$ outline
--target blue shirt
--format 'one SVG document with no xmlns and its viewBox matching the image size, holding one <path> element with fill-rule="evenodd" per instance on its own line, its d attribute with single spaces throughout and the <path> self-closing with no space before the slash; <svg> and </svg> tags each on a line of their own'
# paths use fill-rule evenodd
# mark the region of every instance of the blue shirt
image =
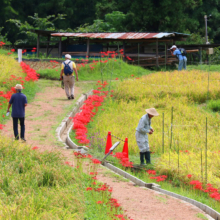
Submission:
<svg viewBox="0 0 220 220">
<path fill-rule="evenodd" d="M 16 93 L 12 95 L 10 100 L 9 103 L 12 104 L 12 112 L 11 116 L 14 118 L 24 118 L 25 116 L 25 104 L 27 104 L 27 97 L 22 93 Z"/>
<path fill-rule="evenodd" d="M 184 58 L 184 57 L 181 53 L 179 49 L 176 49 L 173 53 L 173 55 L 176 55 L 179 60 L 183 60 Z"/>
</svg>

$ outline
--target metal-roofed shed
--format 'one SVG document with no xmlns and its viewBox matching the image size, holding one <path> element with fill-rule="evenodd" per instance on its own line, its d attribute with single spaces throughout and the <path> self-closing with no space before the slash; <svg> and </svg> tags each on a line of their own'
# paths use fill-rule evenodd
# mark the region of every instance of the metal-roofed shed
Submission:
<svg viewBox="0 0 220 220">
<path fill-rule="evenodd" d="M 168 53 L 167 48 L 171 45 L 177 41 L 181 41 L 185 39 L 190 35 L 181 33 L 173 32 L 152 32 L 121 32 L 117 33 L 51 33 L 52 37 L 60 37 L 60 46 L 62 46 L 62 39 L 63 37 L 67 38 L 68 43 L 70 38 L 86 43 L 86 51 L 75 52 L 67 51 L 63 51 L 61 47 L 59 50 L 60 51 L 59 55 L 60 57 L 65 54 L 68 53 L 74 56 L 100 56 L 100 54 L 96 52 L 91 52 L 90 47 L 91 43 L 96 43 L 107 44 L 107 51 L 109 47 L 109 43 L 121 42 L 120 45 L 120 49 L 123 49 L 124 53 L 124 57 L 129 57 L 143 66 L 158 66 L 160 62 L 164 63 L 169 64 L 176 60 L 176 57 L 168 58 Z M 119 51 L 119 47 L 112 48 L 117 52 Z M 159 44 L 163 43 L 163 46 L 159 45 Z"/>
</svg>

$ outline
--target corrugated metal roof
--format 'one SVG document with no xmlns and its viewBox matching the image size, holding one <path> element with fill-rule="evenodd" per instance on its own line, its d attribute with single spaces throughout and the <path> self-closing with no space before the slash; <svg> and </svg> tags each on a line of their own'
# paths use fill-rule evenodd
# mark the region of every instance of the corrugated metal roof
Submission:
<svg viewBox="0 0 220 220">
<path fill-rule="evenodd" d="M 180 35 L 184 37 L 188 36 L 187 34 L 175 33 L 162 33 L 164 32 L 158 33 L 148 33 L 130 32 L 126 32 L 122 33 L 52 33 L 51 36 L 60 37 L 77 37 L 88 38 L 92 38 L 111 39 L 124 39 L 122 40 L 131 39 L 147 39 L 160 38 L 176 36 L 176 35 L 180 36 Z"/>
</svg>

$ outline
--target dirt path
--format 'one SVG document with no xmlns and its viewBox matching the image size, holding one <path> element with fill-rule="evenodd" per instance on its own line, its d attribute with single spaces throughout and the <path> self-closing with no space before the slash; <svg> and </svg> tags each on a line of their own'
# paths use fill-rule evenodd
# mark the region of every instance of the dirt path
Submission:
<svg viewBox="0 0 220 220">
<path fill-rule="evenodd" d="M 99 168 L 98 180 L 107 184 L 113 188 L 113 197 L 118 200 L 127 215 L 128 216 L 135 220 L 201 220 L 201 218 L 197 217 L 198 213 L 204 213 L 199 209 L 182 201 L 156 192 L 145 188 L 136 187 L 133 183 L 126 180 L 105 168 Z M 26 134 L 27 144 L 34 146 L 38 146 L 40 150 L 59 151 L 70 160 L 73 161 L 71 150 L 65 150 L 57 139 L 55 131 L 59 124 L 57 119 L 62 120 L 70 110 L 75 101 L 66 99 L 63 88 L 61 89 L 58 82 L 54 81 L 49 83 L 43 91 L 39 91 L 32 103 L 29 103 L 26 109 L 26 118 L 25 122 L 26 126 Z M 13 138 L 12 120 L 9 120 L 3 132 L 3 134 Z M 75 97 L 81 93 L 80 88 L 75 87 Z"/>
</svg>

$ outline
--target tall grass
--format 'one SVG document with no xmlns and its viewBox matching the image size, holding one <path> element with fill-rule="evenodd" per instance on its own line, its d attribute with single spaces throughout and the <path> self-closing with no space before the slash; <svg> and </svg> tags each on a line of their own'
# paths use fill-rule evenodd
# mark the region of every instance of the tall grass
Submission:
<svg viewBox="0 0 220 220">
<path fill-rule="evenodd" d="M 0 165 L 1 169 L 0 177 L 1 181 L 0 186 L 0 191 L 1 207 L 0 211 L 2 219 L 82 219 L 84 206 L 83 205 L 83 196 L 81 184 L 81 180 L 76 177 L 73 173 L 72 167 L 67 166 L 62 163 L 63 158 L 58 153 L 50 152 L 39 153 L 35 148 L 32 149 L 19 142 L 14 142 L 0 136 L 0 155 L 1 161 Z"/>
<path fill-rule="evenodd" d="M 142 77 L 138 79 L 122 81 L 115 87 L 114 96 L 106 100 L 98 114 L 89 125 L 89 133 L 91 137 L 93 132 L 100 132 L 100 136 L 105 138 L 109 130 L 114 135 L 123 139 L 128 136 L 129 150 L 130 154 L 137 155 L 139 151 L 135 138 L 135 131 L 141 116 L 145 114 L 145 109 L 155 107 L 161 116 L 152 118 L 152 126 L 156 132 L 149 136 L 150 150 L 160 155 L 163 149 L 162 142 L 163 142 L 162 125 L 162 114 L 164 113 L 165 117 L 164 124 L 164 149 L 165 153 L 161 159 L 156 162 L 157 169 L 167 173 L 179 173 L 181 178 L 186 178 L 187 174 L 191 173 L 194 179 L 202 181 L 205 179 L 205 148 L 206 132 L 205 128 L 206 124 L 206 117 L 208 117 L 208 160 L 207 165 L 208 175 L 208 182 L 212 183 L 216 187 L 220 188 L 219 153 L 218 154 L 220 117 L 218 113 L 207 111 L 205 104 L 207 99 L 208 77 L 208 73 L 197 71 L 183 71 L 181 72 L 176 71 L 172 72 L 161 72 Z M 218 73 L 210 73 L 209 98 L 214 99 L 219 99 L 220 95 L 219 90 L 220 82 Z M 172 143 L 171 140 L 171 110 L 174 106 L 174 120 L 172 126 Z M 123 146 L 119 146 L 116 151 L 122 151 Z M 180 152 L 187 151 L 191 153 L 186 155 Z M 203 159 L 201 162 L 201 154 Z"/>
</svg>

